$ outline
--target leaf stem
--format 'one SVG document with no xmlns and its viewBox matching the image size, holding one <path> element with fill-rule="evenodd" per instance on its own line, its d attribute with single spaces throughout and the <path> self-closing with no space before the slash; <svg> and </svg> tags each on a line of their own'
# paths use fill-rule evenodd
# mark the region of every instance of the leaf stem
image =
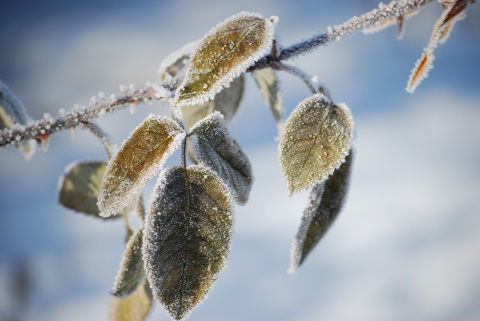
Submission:
<svg viewBox="0 0 480 321">
<path fill-rule="evenodd" d="M 318 91 L 315 86 L 314 83 L 314 77 L 312 77 L 307 74 L 300 69 L 294 66 L 290 65 L 280 62 L 274 62 L 273 64 L 273 68 L 277 70 L 282 70 L 287 72 L 301 79 L 312 93 L 314 94 L 318 93 Z"/>
</svg>

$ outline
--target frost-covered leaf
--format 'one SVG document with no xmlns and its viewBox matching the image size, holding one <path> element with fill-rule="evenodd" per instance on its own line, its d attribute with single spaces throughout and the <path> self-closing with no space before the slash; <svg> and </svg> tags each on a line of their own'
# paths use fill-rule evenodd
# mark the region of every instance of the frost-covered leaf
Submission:
<svg viewBox="0 0 480 321">
<path fill-rule="evenodd" d="M 350 153 L 346 158 L 344 163 L 323 183 L 316 183 L 312 189 L 307 207 L 304 211 L 300 226 L 291 250 L 291 261 L 290 272 L 295 272 L 327 231 L 341 210 L 347 193 L 353 155 L 351 150 Z"/>
<path fill-rule="evenodd" d="M 182 71 L 184 71 L 192 54 L 197 46 L 199 42 L 193 42 L 183 46 L 183 47 L 167 56 L 161 63 L 158 71 L 160 79 L 163 81 L 167 81 L 172 79 L 176 77 L 178 78 Z M 180 77 L 182 79 L 184 78 Z"/>
<path fill-rule="evenodd" d="M 276 122 L 277 127 L 280 133 L 284 127 L 284 123 L 285 111 L 283 105 L 279 87 L 274 71 L 270 68 L 265 68 L 260 70 L 256 73 L 255 80 L 266 103 L 270 108 Z"/>
<path fill-rule="evenodd" d="M 64 174 L 59 181 L 59 203 L 65 207 L 75 211 L 99 217 L 99 210 L 97 206 L 97 199 L 99 192 L 101 183 L 106 167 L 106 163 L 101 161 L 92 161 L 79 163 L 75 162 L 67 166 Z"/>
<path fill-rule="evenodd" d="M 144 321 L 147 317 L 151 309 L 153 301 L 151 291 L 146 280 L 144 280 L 131 295 L 124 298 L 112 297 L 110 305 L 109 317 L 110 321 Z"/>
<path fill-rule="evenodd" d="M 164 170 L 158 180 L 154 193 L 153 201 L 146 220 L 143 243 L 143 256 L 145 264 L 145 270 L 155 298 L 162 304 L 173 318 L 179 320 L 187 316 L 190 310 L 203 300 L 224 265 L 230 248 L 232 221 L 232 211 L 230 198 L 227 188 L 213 172 L 203 166 L 196 165 L 187 168 L 175 167 Z"/>
<path fill-rule="evenodd" d="M 351 146 L 353 131 L 353 121 L 348 107 L 344 104 L 334 105 L 321 94 L 316 94 L 301 102 L 292 113 L 288 119 L 280 140 L 279 149 L 282 171 L 286 179 L 289 192 L 292 194 L 308 188 L 315 183 L 324 181 L 344 160 Z"/>
<path fill-rule="evenodd" d="M 182 106 L 182 112 L 186 126 L 190 129 L 200 120 L 212 113 L 217 111 L 223 114 L 226 123 L 228 123 L 233 117 L 238 109 L 244 90 L 244 76 L 242 75 L 231 82 L 230 87 L 225 88 L 214 97 L 214 99 L 199 105 Z"/>
<path fill-rule="evenodd" d="M 9 129 L 17 125 L 26 125 L 31 119 L 27 113 L 23 104 L 19 98 L 0 80 L 0 130 L 8 128 Z M 33 140 L 29 140 L 16 145 L 23 154 L 26 159 L 30 159 L 35 152 L 36 148 L 35 142 Z"/>
<path fill-rule="evenodd" d="M 120 268 L 116 278 L 112 293 L 116 296 L 123 297 L 131 294 L 139 285 L 144 278 L 144 272 L 142 256 L 142 248 L 143 230 L 141 229 L 135 232 L 130 238 L 126 245 L 125 251 L 123 254 Z"/>
<path fill-rule="evenodd" d="M 177 91 L 174 101 L 177 106 L 200 104 L 212 99 L 218 93 L 230 84 L 232 80 L 238 77 L 243 73 L 254 63 L 260 59 L 270 51 L 273 39 L 275 18 L 265 19 L 257 14 L 242 12 L 224 21 L 211 30 L 202 40 L 192 56 L 184 81 Z"/>
<path fill-rule="evenodd" d="M 185 136 L 184 130 L 180 128 L 177 123 L 165 117 L 150 115 L 142 124 L 138 126 L 130 136 L 123 144 L 119 151 L 109 162 L 102 183 L 98 201 L 98 206 L 102 216 L 107 217 L 115 214 L 119 212 L 125 207 L 144 185 L 151 178 L 158 172 L 165 161 L 168 157 L 179 145 Z"/>
<path fill-rule="evenodd" d="M 252 181 L 252 172 L 250 163 L 246 154 L 240 148 L 238 144 L 229 134 L 223 122 L 223 117 L 220 113 L 216 112 L 201 120 L 192 130 L 194 137 L 194 141 L 195 159 L 198 163 L 203 164 L 212 169 L 231 187 L 232 194 L 238 203 L 243 204 L 247 201 L 251 187 Z"/>
</svg>

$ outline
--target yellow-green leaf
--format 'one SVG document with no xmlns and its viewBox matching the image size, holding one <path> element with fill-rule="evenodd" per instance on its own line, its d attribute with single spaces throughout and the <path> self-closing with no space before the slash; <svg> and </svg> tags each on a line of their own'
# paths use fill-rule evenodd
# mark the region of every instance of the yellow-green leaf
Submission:
<svg viewBox="0 0 480 321">
<path fill-rule="evenodd" d="M 145 279 L 131 295 L 124 298 L 112 297 L 110 304 L 110 308 L 109 315 L 110 321 L 142 321 L 146 319 L 151 309 L 153 301 L 151 291 Z"/>
<path fill-rule="evenodd" d="M 179 320 L 187 316 L 190 310 L 203 300 L 224 265 L 230 248 L 232 221 L 232 211 L 230 198 L 227 188 L 213 172 L 203 166 L 196 165 L 187 168 L 177 167 L 166 169 L 158 180 L 154 193 L 154 198 L 146 219 L 143 243 L 143 255 L 147 277 L 155 298 L 162 304 L 173 318 Z"/>
<path fill-rule="evenodd" d="M 122 297 L 131 294 L 138 286 L 144 278 L 144 273 L 142 256 L 142 252 L 141 250 L 142 246 L 143 230 L 141 229 L 135 232 L 128 240 L 125 251 L 123 254 L 121 264 L 112 292 L 116 296 Z"/>
<path fill-rule="evenodd" d="M 353 121 L 348 107 L 342 104 L 334 105 L 321 94 L 316 94 L 300 103 L 292 113 L 288 119 L 280 140 L 279 148 L 281 168 L 287 182 L 288 189 L 291 194 L 307 189 L 316 183 L 324 181 L 344 160 L 350 149 L 353 131 Z"/>
<path fill-rule="evenodd" d="M 106 167 L 106 163 L 101 161 L 90 161 L 92 162 L 73 163 L 67 166 L 64 174 L 59 181 L 59 203 L 69 209 L 79 212 L 102 218 L 99 214 L 99 210 L 97 206 L 97 199 L 99 192 L 101 183 Z"/>
<path fill-rule="evenodd" d="M 272 113 L 276 123 L 279 132 L 281 132 L 284 126 L 284 122 L 285 112 L 283 105 L 279 87 L 277 79 L 274 72 L 271 68 L 265 68 L 260 70 L 256 73 L 255 80 L 258 87 L 266 103 L 269 107 Z"/>
<path fill-rule="evenodd" d="M 201 41 L 192 57 L 184 80 L 178 89 L 173 102 L 178 106 L 200 104 L 210 100 L 233 80 L 246 71 L 249 67 L 268 53 L 272 45 L 274 29 L 273 25 L 276 18 L 265 19 L 257 14 L 243 12 L 226 20 L 211 30 Z"/>
<path fill-rule="evenodd" d="M 179 127 L 177 123 L 165 117 L 150 115 L 130 136 L 123 144 L 119 151 L 109 162 L 102 183 L 98 201 L 98 205 L 101 215 L 105 217 L 117 214 L 127 205 L 145 184 L 149 180 L 158 172 L 167 158 L 179 145 L 185 136 L 183 129 Z"/>
<path fill-rule="evenodd" d="M 346 158 L 344 163 L 323 183 L 318 183 L 314 185 L 311 192 L 308 205 L 304 211 L 300 226 L 291 250 L 291 264 L 289 272 L 295 272 L 324 235 L 332 224 L 341 210 L 347 193 L 353 155 L 351 150 L 350 153 Z"/>
</svg>

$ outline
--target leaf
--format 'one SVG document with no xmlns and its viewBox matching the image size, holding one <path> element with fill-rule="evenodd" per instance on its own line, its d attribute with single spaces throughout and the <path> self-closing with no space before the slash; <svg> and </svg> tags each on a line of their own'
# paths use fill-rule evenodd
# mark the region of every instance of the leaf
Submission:
<svg viewBox="0 0 480 321">
<path fill-rule="evenodd" d="M 283 105 L 279 87 L 278 82 L 274 73 L 271 68 L 265 68 L 258 71 L 255 77 L 256 83 L 260 91 L 263 96 L 266 103 L 270 108 L 276 122 L 277 127 L 279 132 L 281 132 L 284 126 L 284 122 L 285 112 Z"/>
<path fill-rule="evenodd" d="M 290 194 L 309 188 L 315 183 L 324 181 L 335 169 L 339 167 L 348 153 L 351 145 L 353 132 L 353 120 L 349 109 L 345 104 L 334 105 L 321 94 L 316 94 L 301 102 L 292 113 L 288 119 L 284 131 L 281 136 L 279 147 L 281 168 L 286 179 Z"/>
<path fill-rule="evenodd" d="M 188 44 L 187 44 L 178 50 L 172 53 L 165 58 L 160 65 L 158 72 L 161 80 L 163 81 L 167 81 L 178 76 L 186 67 L 191 56 L 198 44 L 198 42 L 193 42 Z"/>
<path fill-rule="evenodd" d="M 147 216 L 143 242 L 143 255 L 147 277 L 155 298 L 162 304 L 173 318 L 179 320 L 186 317 L 190 310 L 203 300 L 224 265 L 230 248 L 232 221 L 232 211 L 230 198 L 227 188 L 215 174 L 203 166 L 195 165 L 185 169 L 181 167 L 174 167 L 164 170 L 157 183 L 152 204 Z"/>
<path fill-rule="evenodd" d="M 230 187 L 234 198 L 238 203 L 243 204 L 247 202 L 252 183 L 252 172 L 250 163 L 245 153 L 241 150 L 239 145 L 229 134 L 223 122 L 223 117 L 220 113 L 216 112 L 198 122 L 196 126 L 191 130 L 195 137 L 194 141 L 195 159 L 198 163 L 202 164 L 214 170 Z"/>
<path fill-rule="evenodd" d="M 344 163 L 323 183 L 316 183 L 312 189 L 309 199 L 308 205 L 304 211 L 303 217 L 291 251 L 291 264 L 289 272 L 295 272 L 331 226 L 339 213 L 344 203 L 348 188 L 351 167 L 353 156 L 351 150 L 350 153 L 346 158 Z"/>
<path fill-rule="evenodd" d="M 185 78 L 175 95 L 174 104 L 179 107 L 187 105 L 201 104 L 211 99 L 224 88 L 228 86 L 232 80 L 238 77 L 243 73 L 253 64 L 267 54 L 272 46 L 275 18 L 265 19 L 257 14 L 243 12 L 229 18 L 211 30 L 202 40 L 192 56 Z"/>
<path fill-rule="evenodd" d="M 146 319 L 151 309 L 153 301 L 151 291 L 145 279 L 131 295 L 124 298 L 112 297 L 110 305 L 110 321 L 142 321 Z"/>
<path fill-rule="evenodd" d="M 213 100 L 208 101 L 202 104 L 198 105 L 183 106 L 182 111 L 187 128 L 190 129 L 200 120 L 212 113 L 217 111 L 223 114 L 226 123 L 228 123 L 233 117 L 238 109 L 244 90 L 244 77 L 243 75 L 233 80 L 229 88 L 225 88 L 215 96 Z"/>
<path fill-rule="evenodd" d="M 29 115 L 27 114 L 24 106 L 20 99 L 0 80 L 0 130 L 5 129 L 10 129 L 19 125 L 26 125 L 31 119 Z M 31 158 L 35 152 L 36 148 L 35 142 L 32 139 L 24 142 L 16 144 L 16 146 L 22 153 L 27 160 Z"/>
<path fill-rule="evenodd" d="M 141 229 L 135 232 L 130 238 L 126 245 L 125 251 L 123 254 L 121 263 L 112 292 L 116 296 L 123 297 L 132 293 L 138 286 L 144 278 L 144 273 L 142 256 L 142 252 L 141 250 L 142 246 L 143 230 Z"/>
<path fill-rule="evenodd" d="M 138 192 L 145 184 L 149 180 L 158 172 L 168 157 L 179 145 L 185 136 L 183 129 L 179 127 L 177 123 L 165 117 L 150 115 L 142 124 L 138 126 L 130 136 L 123 144 L 119 151 L 109 162 L 102 183 L 98 200 L 98 206 L 102 216 L 106 217 L 114 215 L 122 210 L 135 196 Z"/>
<path fill-rule="evenodd" d="M 99 210 L 97 206 L 97 199 L 99 192 L 101 183 L 107 164 L 101 161 L 92 161 L 79 163 L 75 162 L 67 166 L 64 174 L 59 181 L 59 203 L 63 206 L 69 209 L 97 217 L 102 218 L 99 214 Z"/>
</svg>

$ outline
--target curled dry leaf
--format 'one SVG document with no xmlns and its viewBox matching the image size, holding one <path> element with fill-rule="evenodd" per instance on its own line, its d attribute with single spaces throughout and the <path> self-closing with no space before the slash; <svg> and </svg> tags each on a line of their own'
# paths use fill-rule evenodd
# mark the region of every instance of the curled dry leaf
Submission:
<svg viewBox="0 0 480 321">
<path fill-rule="evenodd" d="M 247 70 L 251 65 L 260 59 L 270 51 L 273 39 L 275 18 L 265 19 L 257 14 L 242 12 L 224 21 L 211 30 L 201 41 L 191 59 L 184 81 L 177 91 L 173 102 L 178 106 L 200 104 L 210 100 L 225 87 Z"/>
<path fill-rule="evenodd" d="M 337 168 L 341 165 L 350 149 L 353 133 L 353 121 L 349 108 L 344 104 L 334 105 L 320 93 L 308 98 L 299 104 L 289 117 L 280 139 L 279 150 L 281 168 L 287 182 L 288 189 L 291 194 L 307 189 L 317 182 L 322 182 Z"/>
<path fill-rule="evenodd" d="M 98 205 L 102 216 L 106 217 L 114 215 L 123 209 L 135 196 L 148 180 L 150 180 L 159 170 L 168 157 L 179 145 L 185 136 L 183 129 L 175 122 L 165 117 L 150 115 L 130 136 L 123 144 L 119 151 L 109 162 L 102 183 L 98 201 Z"/>
<path fill-rule="evenodd" d="M 246 154 L 241 150 L 239 145 L 229 134 L 223 122 L 223 117 L 220 113 L 216 112 L 198 122 L 192 130 L 194 137 L 194 142 L 195 158 L 197 162 L 206 166 L 214 170 L 230 187 L 234 198 L 238 203 L 243 204 L 247 202 L 252 183 L 252 174 L 251 165 Z"/>
<path fill-rule="evenodd" d="M 142 248 L 143 230 L 141 229 L 135 232 L 128 240 L 125 251 L 123 254 L 121 263 L 112 292 L 116 296 L 123 297 L 129 295 L 137 288 L 144 278 L 144 272 L 142 256 Z"/>
<path fill-rule="evenodd" d="M 99 192 L 102 179 L 104 175 L 107 164 L 102 161 L 92 161 L 79 163 L 75 162 L 66 167 L 64 175 L 60 177 L 59 184 L 59 203 L 69 209 L 97 217 L 102 218 L 99 214 L 99 210 L 97 206 L 97 199 Z"/>
<path fill-rule="evenodd" d="M 314 185 L 310 194 L 308 205 L 304 211 L 300 227 L 292 246 L 291 255 L 291 264 L 289 272 L 295 272 L 324 235 L 332 224 L 341 210 L 347 193 L 353 156 L 351 151 L 346 158 L 344 163 L 323 183 L 318 183 Z"/>
<path fill-rule="evenodd" d="M 112 297 L 110 304 L 109 317 L 110 321 L 144 321 L 147 317 L 151 309 L 153 302 L 152 293 L 145 278 L 142 282 L 132 294 L 124 298 Z"/>
<path fill-rule="evenodd" d="M 279 132 L 281 132 L 284 126 L 284 122 L 285 112 L 283 105 L 281 94 L 277 79 L 274 72 L 271 68 L 265 68 L 257 71 L 255 78 L 256 83 L 266 103 L 269 107 L 272 113 L 276 123 Z"/>
<path fill-rule="evenodd" d="M 179 320 L 187 316 L 190 310 L 203 300 L 224 265 L 230 248 L 232 221 L 232 210 L 228 189 L 213 172 L 203 166 L 196 165 L 187 168 L 175 167 L 164 170 L 155 188 L 153 201 L 146 220 L 143 244 L 143 256 L 145 264 L 145 270 L 155 298 L 162 304 L 173 318 Z"/>
<path fill-rule="evenodd" d="M 429 41 L 423 52 L 421 57 L 417 61 L 411 72 L 406 89 L 408 93 L 413 93 L 420 83 L 427 77 L 429 72 L 433 67 L 433 62 L 435 58 L 434 51 L 439 43 L 444 43 L 448 38 L 455 23 L 461 20 L 465 17 L 465 9 L 467 8 L 469 1 L 467 0 L 458 0 L 450 4 L 444 3 L 445 10 L 436 22 Z"/>
<path fill-rule="evenodd" d="M 160 65 L 158 70 L 159 76 L 161 81 L 166 81 L 170 80 L 174 78 L 184 79 L 180 76 L 185 69 L 191 56 L 195 49 L 198 45 L 198 42 L 193 42 L 188 44 L 187 44 L 178 50 L 172 53 L 165 58 Z"/>
</svg>

